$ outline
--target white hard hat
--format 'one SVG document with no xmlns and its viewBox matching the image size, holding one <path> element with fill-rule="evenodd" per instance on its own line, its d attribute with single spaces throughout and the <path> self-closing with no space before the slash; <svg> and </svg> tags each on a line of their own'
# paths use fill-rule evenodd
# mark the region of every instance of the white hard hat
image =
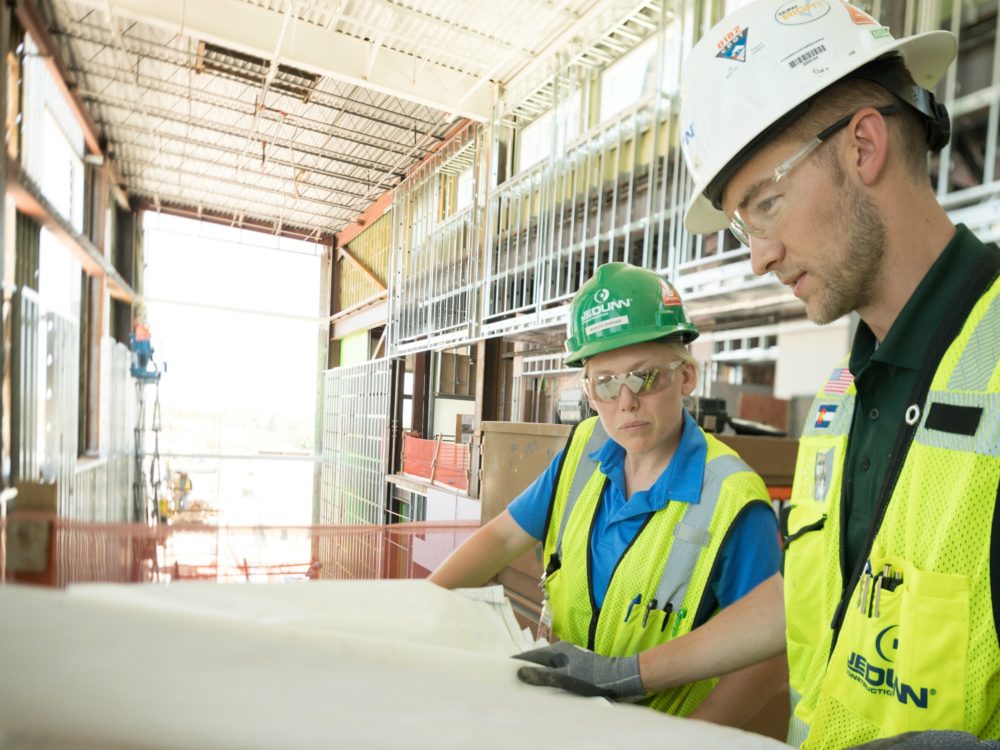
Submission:
<svg viewBox="0 0 1000 750">
<path fill-rule="evenodd" d="M 686 210 L 685 225 L 693 233 L 708 233 L 725 228 L 729 222 L 713 200 L 704 195 L 710 186 L 721 188 L 716 179 L 730 174 L 800 114 L 797 110 L 815 94 L 872 61 L 893 54 L 900 56 L 919 87 L 930 90 L 937 84 L 956 55 L 957 39 L 948 31 L 934 31 L 897 40 L 871 16 L 841 0 L 776 2 L 772 0 L 758 0 L 727 16 L 700 40 L 686 60 L 681 90 L 680 122 L 682 151 L 695 185 L 694 196 Z M 911 90 L 895 92 L 932 120 L 940 120 L 936 149 L 947 143 L 948 127 L 947 113 L 929 91 Z"/>
</svg>

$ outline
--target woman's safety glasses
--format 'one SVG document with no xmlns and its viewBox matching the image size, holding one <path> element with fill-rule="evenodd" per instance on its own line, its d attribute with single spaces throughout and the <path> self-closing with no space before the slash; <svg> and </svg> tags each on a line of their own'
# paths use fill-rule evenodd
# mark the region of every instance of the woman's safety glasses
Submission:
<svg viewBox="0 0 1000 750">
<path fill-rule="evenodd" d="M 607 375 L 601 375 L 583 378 L 583 383 L 591 399 L 603 402 L 612 402 L 617 400 L 623 386 L 627 387 L 633 394 L 638 395 L 658 392 L 672 385 L 675 379 L 676 370 L 683 364 L 683 360 L 676 360 L 660 368 L 656 367 L 646 370 L 636 370 L 621 374 Z"/>
</svg>

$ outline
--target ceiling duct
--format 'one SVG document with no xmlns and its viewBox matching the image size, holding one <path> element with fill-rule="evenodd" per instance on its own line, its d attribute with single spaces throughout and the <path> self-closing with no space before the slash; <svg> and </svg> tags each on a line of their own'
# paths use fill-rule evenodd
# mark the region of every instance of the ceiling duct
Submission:
<svg viewBox="0 0 1000 750">
<path fill-rule="evenodd" d="M 199 41 L 195 70 L 199 72 L 209 72 L 263 86 L 270 69 L 270 63 L 265 59 L 203 41 Z M 321 76 L 283 64 L 279 64 L 269 88 L 302 100 L 308 102 Z"/>
</svg>

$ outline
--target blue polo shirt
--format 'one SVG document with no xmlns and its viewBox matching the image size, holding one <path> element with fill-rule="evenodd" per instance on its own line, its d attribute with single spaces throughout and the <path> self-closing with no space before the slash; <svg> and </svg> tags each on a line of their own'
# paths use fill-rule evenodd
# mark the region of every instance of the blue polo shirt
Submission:
<svg viewBox="0 0 1000 750">
<path fill-rule="evenodd" d="M 610 438 L 589 456 L 600 463 L 599 469 L 607 478 L 590 537 L 589 552 L 592 573 L 592 593 L 597 607 L 602 606 L 612 574 L 624 552 L 641 529 L 648 516 L 664 508 L 671 501 L 690 503 L 700 501 L 707 445 L 703 434 L 689 414 L 684 412 L 681 439 L 673 458 L 649 490 L 637 492 L 627 501 L 624 469 L 625 449 Z M 779 570 L 780 557 L 779 540 L 776 517 L 770 505 L 756 504 L 747 509 L 738 519 L 720 552 L 719 564 L 708 586 L 718 608 L 727 607 Z M 513 519 L 531 536 L 541 542 L 563 452 L 559 452 L 544 472 L 508 506 Z"/>
</svg>

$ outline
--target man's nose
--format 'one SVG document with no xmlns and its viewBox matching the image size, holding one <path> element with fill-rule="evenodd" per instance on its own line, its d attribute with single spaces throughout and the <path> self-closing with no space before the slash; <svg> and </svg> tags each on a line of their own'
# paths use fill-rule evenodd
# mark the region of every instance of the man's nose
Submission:
<svg viewBox="0 0 1000 750">
<path fill-rule="evenodd" d="M 750 236 L 750 245 L 751 265 L 754 275 L 762 276 L 774 270 L 775 266 L 782 260 L 784 252 L 783 244 L 778 240 L 766 237 Z"/>
</svg>

